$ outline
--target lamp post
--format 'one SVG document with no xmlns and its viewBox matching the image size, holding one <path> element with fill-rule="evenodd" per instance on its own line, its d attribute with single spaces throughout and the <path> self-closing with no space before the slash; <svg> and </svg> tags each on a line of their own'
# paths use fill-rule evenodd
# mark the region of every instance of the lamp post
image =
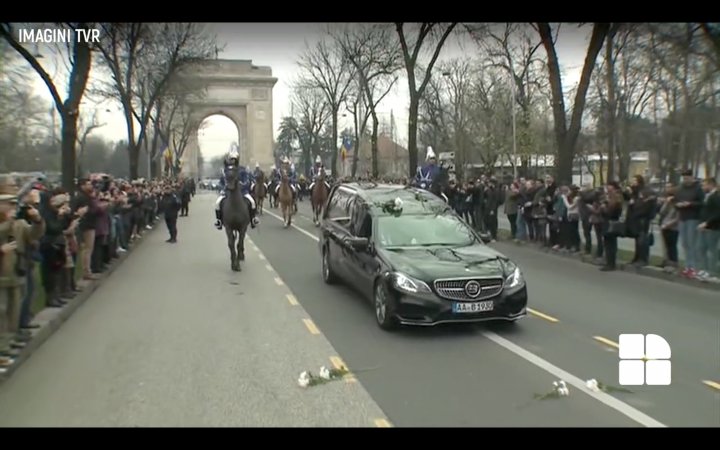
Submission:
<svg viewBox="0 0 720 450">
<path fill-rule="evenodd" d="M 515 90 L 516 88 L 514 76 L 511 73 L 511 104 L 512 126 L 513 154 L 512 152 L 513 179 L 517 179 L 517 149 L 516 126 L 516 113 L 515 109 L 516 97 Z"/>
</svg>

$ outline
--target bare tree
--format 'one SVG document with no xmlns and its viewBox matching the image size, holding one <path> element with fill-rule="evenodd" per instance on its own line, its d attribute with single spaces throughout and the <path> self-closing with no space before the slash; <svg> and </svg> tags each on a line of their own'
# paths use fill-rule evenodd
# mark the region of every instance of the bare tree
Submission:
<svg viewBox="0 0 720 450">
<path fill-rule="evenodd" d="M 331 166 L 333 174 L 337 173 L 337 167 L 338 113 L 345 100 L 347 92 L 350 88 L 354 75 L 353 67 L 347 59 L 341 48 L 333 42 L 322 40 L 313 47 L 307 48 L 298 62 L 304 73 L 304 88 L 316 88 L 321 90 L 330 109 L 333 144 L 336 150 L 332 153 Z"/>
<path fill-rule="evenodd" d="M 297 115 L 294 121 L 287 122 L 284 126 L 295 135 L 302 150 L 303 158 L 304 172 L 308 172 L 312 163 L 313 158 L 319 155 L 324 159 L 325 155 L 321 155 L 321 146 L 320 142 L 323 129 L 333 114 L 332 106 L 327 104 L 326 100 L 327 94 L 324 89 L 317 87 L 307 89 L 308 80 L 297 79 L 293 87 L 292 101 L 293 112 Z"/>
<path fill-rule="evenodd" d="M 78 121 L 78 140 L 77 144 L 79 148 L 79 151 L 77 155 L 77 167 L 76 174 L 82 174 L 82 169 L 81 164 L 84 157 L 88 138 L 94 131 L 105 126 L 107 123 L 101 123 L 99 119 L 99 110 L 95 109 L 91 117 L 81 116 Z"/>
<path fill-rule="evenodd" d="M 52 97 L 61 120 L 61 134 L 62 140 L 61 157 L 62 184 L 65 189 L 72 190 L 75 183 L 77 127 L 80 103 L 85 91 L 91 66 L 91 51 L 90 44 L 85 40 L 73 39 L 71 51 L 66 55 L 71 68 L 66 96 L 64 101 L 53 79 L 39 62 L 37 58 L 15 38 L 15 33 L 9 23 L 2 23 L 0 27 L 0 35 L 25 59 L 41 78 L 47 87 Z M 88 29 L 93 25 L 87 23 L 68 23 L 56 25 L 72 29 L 83 28 Z M 73 37 L 78 36 L 72 32 Z"/>
<path fill-rule="evenodd" d="M 356 143 L 352 174 L 355 176 L 360 145 L 358 136 L 363 136 L 366 128 L 368 118 L 372 116 L 371 152 L 373 177 L 378 177 L 378 134 L 379 122 L 377 112 L 377 107 L 390 91 L 398 79 L 396 73 L 401 67 L 402 55 L 397 47 L 387 46 L 391 40 L 391 31 L 386 27 L 373 24 L 350 26 L 335 34 L 335 39 L 341 47 L 345 55 L 353 65 L 356 73 L 358 86 L 356 99 L 363 99 L 356 104 L 365 105 L 364 112 L 355 122 L 359 124 L 359 128 L 356 132 Z"/>
<path fill-rule="evenodd" d="M 106 91 L 119 100 L 123 108 L 127 126 L 130 174 L 131 178 L 137 178 L 140 150 L 146 137 L 147 130 L 151 115 L 157 101 L 166 91 L 174 74 L 186 62 L 217 56 L 217 48 L 214 38 L 205 33 L 202 25 L 194 23 L 168 23 L 160 24 L 138 23 L 108 23 L 102 25 L 103 36 L 101 36 L 99 48 L 104 65 L 110 73 L 112 80 L 111 90 Z M 136 120 L 138 130 L 136 134 Z"/>
<path fill-rule="evenodd" d="M 421 23 L 415 39 L 409 42 L 407 31 L 404 23 L 398 22 L 395 26 L 402 51 L 403 59 L 408 79 L 408 85 L 410 101 L 409 109 L 408 130 L 409 178 L 414 177 L 418 164 L 417 134 L 418 126 L 418 115 L 420 100 L 431 78 L 434 66 L 447 39 L 458 23 L 451 23 L 447 25 L 441 25 L 437 23 Z M 431 39 L 439 34 L 439 38 L 434 43 L 434 49 L 429 61 L 424 67 L 424 73 L 420 68 L 419 59 L 424 45 L 430 43 Z M 418 78 L 417 71 L 422 72 Z"/>
<path fill-rule="evenodd" d="M 552 94 L 553 113 L 555 133 L 558 147 L 556 165 L 558 181 L 562 183 L 571 183 L 576 144 L 579 136 L 587 92 L 598 55 L 602 47 L 604 40 L 610 29 L 610 25 L 606 23 L 594 23 L 592 32 L 580 79 L 574 101 L 570 123 L 568 124 L 561 78 L 560 65 L 555 47 L 555 40 L 549 23 L 538 23 L 537 28 L 548 57 L 547 64 Z"/>
<path fill-rule="evenodd" d="M 472 37 L 484 53 L 490 65 L 504 70 L 509 78 L 506 83 L 514 90 L 514 101 L 519 108 L 519 120 L 517 124 L 517 144 L 523 174 L 528 171 L 530 156 L 534 148 L 531 127 L 534 106 L 538 100 L 545 96 L 548 91 L 548 80 L 547 73 L 543 70 L 545 63 L 539 51 L 543 44 L 529 25 L 521 23 L 507 23 L 501 26 L 466 26 Z M 513 168 L 517 163 L 512 158 L 508 158 L 512 162 Z M 511 115 L 516 107 L 511 105 Z"/>
</svg>

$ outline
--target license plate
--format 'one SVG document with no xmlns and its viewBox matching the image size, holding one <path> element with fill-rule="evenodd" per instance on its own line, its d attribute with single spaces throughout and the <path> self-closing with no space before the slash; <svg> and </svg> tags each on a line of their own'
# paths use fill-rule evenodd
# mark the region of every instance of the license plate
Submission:
<svg viewBox="0 0 720 450">
<path fill-rule="evenodd" d="M 455 302 L 453 305 L 453 313 L 476 313 L 481 312 L 492 311 L 494 307 L 493 301 L 485 301 L 481 302 Z"/>
</svg>

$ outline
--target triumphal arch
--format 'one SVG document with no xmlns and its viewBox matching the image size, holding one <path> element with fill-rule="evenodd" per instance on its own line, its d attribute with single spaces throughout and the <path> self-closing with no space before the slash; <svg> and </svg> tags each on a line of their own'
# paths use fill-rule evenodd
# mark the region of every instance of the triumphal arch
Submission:
<svg viewBox="0 0 720 450">
<path fill-rule="evenodd" d="M 186 106 L 192 128 L 182 157 L 182 173 L 195 178 L 199 176 L 198 158 L 200 150 L 198 140 L 198 128 L 204 119 L 211 115 L 220 114 L 230 119 L 237 126 L 241 164 L 253 167 L 257 161 L 265 170 L 273 163 L 273 99 L 272 90 L 277 81 L 272 75 L 271 67 L 253 65 L 251 60 L 200 60 L 185 66 L 173 82 L 173 88 L 191 89 L 192 94 L 187 96 Z"/>
</svg>

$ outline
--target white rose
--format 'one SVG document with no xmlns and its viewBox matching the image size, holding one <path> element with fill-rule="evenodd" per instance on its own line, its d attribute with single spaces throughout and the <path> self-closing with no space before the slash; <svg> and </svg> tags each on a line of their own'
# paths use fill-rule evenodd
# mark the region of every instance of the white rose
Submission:
<svg viewBox="0 0 720 450">
<path fill-rule="evenodd" d="M 302 378 L 302 377 L 298 379 L 298 384 L 301 388 L 305 388 L 309 386 L 310 380 L 306 378 Z"/>
<path fill-rule="evenodd" d="M 319 371 L 319 376 L 324 379 L 326 380 L 330 380 L 331 378 L 330 372 L 328 368 L 324 366 L 322 366 Z"/>
<path fill-rule="evenodd" d="M 600 390 L 599 387 L 598 383 L 596 379 L 591 379 L 586 381 L 586 387 L 590 390 L 594 392 L 598 392 Z"/>
</svg>

